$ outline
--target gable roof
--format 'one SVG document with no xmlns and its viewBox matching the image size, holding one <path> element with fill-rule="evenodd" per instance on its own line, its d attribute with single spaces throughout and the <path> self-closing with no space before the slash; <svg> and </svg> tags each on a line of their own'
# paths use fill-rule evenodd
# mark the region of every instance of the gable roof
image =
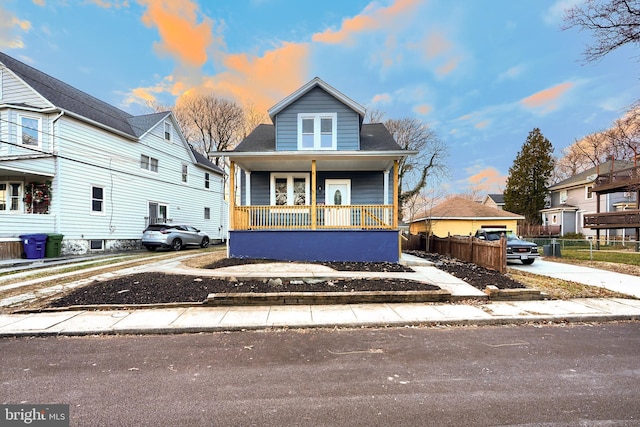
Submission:
<svg viewBox="0 0 640 427">
<path fill-rule="evenodd" d="M 0 51 L 0 63 L 37 92 L 52 105 L 78 118 L 95 123 L 105 128 L 110 129 L 133 139 L 139 137 L 151 128 L 147 127 L 159 123 L 148 120 L 151 116 L 169 113 L 156 113 L 146 116 L 134 116 L 67 84 L 9 56 Z"/>
<path fill-rule="evenodd" d="M 224 171 L 214 163 L 198 151 L 190 144 L 188 144 L 192 154 L 195 159 L 196 164 L 211 170 L 221 175 L 224 175 Z"/>
<path fill-rule="evenodd" d="M 598 174 L 607 174 L 611 172 L 612 166 L 614 171 L 630 168 L 634 166 L 632 162 L 620 160 L 613 161 L 608 159 L 607 161 L 597 166 L 588 169 L 553 185 L 549 187 L 549 190 L 553 191 L 593 182 Z"/>
<path fill-rule="evenodd" d="M 484 199 L 483 203 L 486 203 L 487 199 L 492 199 L 494 203 L 498 204 L 496 205 L 504 204 L 504 194 L 492 193 L 494 194 L 487 194 Z"/>
<path fill-rule="evenodd" d="M 384 124 L 380 123 L 374 124 L 363 124 L 361 128 L 360 137 L 360 151 L 398 151 L 403 149 L 397 143 Z M 269 124 L 259 124 L 232 152 L 276 152 L 276 146 L 275 125 Z"/>
<path fill-rule="evenodd" d="M 275 124 L 275 116 L 284 109 L 315 87 L 319 87 L 340 101 L 359 114 L 361 122 L 362 121 L 366 112 L 365 108 L 337 90 L 318 77 L 315 78 L 273 106 L 268 111 L 269 116 Z"/>
<path fill-rule="evenodd" d="M 412 222 L 422 221 L 426 219 L 457 219 L 461 220 L 482 219 L 524 219 L 524 216 L 499 209 L 478 203 L 468 198 L 456 196 L 450 198 L 435 206 L 430 210 L 419 215 Z"/>
</svg>

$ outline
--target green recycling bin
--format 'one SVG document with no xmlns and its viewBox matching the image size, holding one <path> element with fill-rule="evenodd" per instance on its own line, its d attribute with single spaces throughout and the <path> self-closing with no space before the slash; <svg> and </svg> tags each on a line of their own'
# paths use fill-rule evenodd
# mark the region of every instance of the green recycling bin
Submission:
<svg viewBox="0 0 640 427">
<path fill-rule="evenodd" d="M 45 257 L 49 258 L 60 257 L 63 235 L 61 234 L 48 234 L 47 236 L 45 248 Z"/>
</svg>

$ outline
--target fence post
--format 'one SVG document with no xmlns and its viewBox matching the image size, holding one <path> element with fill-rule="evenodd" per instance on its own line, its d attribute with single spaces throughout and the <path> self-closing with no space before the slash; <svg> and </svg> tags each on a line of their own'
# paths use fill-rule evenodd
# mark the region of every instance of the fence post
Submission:
<svg viewBox="0 0 640 427">
<path fill-rule="evenodd" d="M 507 269 L 507 244 L 506 246 L 507 239 L 506 237 L 503 233 L 500 240 L 501 259 L 499 272 L 503 274 L 506 273 Z"/>
<path fill-rule="evenodd" d="M 469 245 L 470 257 L 470 261 L 473 263 L 475 263 L 473 247 L 473 237 L 471 233 L 470 232 L 468 237 L 469 241 Z"/>
<path fill-rule="evenodd" d="M 448 232 L 447 241 L 447 255 L 450 256 L 451 256 L 451 236 L 450 232 Z"/>
</svg>

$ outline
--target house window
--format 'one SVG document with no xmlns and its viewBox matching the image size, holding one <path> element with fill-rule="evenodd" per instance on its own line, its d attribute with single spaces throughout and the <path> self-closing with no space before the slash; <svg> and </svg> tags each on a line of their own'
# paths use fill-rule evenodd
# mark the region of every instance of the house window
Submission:
<svg viewBox="0 0 640 427">
<path fill-rule="evenodd" d="M 335 150 L 337 146 L 337 113 L 331 113 L 305 114 L 301 113 L 298 116 L 298 149 L 303 150 L 324 150 L 331 149 Z"/>
<path fill-rule="evenodd" d="M 41 121 L 39 118 L 28 116 L 24 116 L 20 115 L 18 121 L 19 119 L 18 135 L 19 143 L 23 145 L 35 147 L 39 147 L 41 142 L 39 136 L 41 133 Z"/>
<path fill-rule="evenodd" d="M 209 173 L 205 173 L 205 177 L 204 186 L 207 190 L 208 189 L 210 188 L 210 177 Z"/>
<path fill-rule="evenodd" d="M 565 204 L 567 201 L 568 197 L 567 190 L 561 190 L 559 194 L 559 200 L 560 204 Z"/>
<path fill-rule="evenodd" d="M 158 172 L 158 159 L 153 158 L 145 155 L 141 155 L 141 168 L 152 172 Z"/>
<path fill-rule="evenodd" d="M 209 220 L 210 218 L 210 208 L 208 207 L 204 207 L 204 218 L 205 220 Z"/>
<path fill-rule="evenodd" d="M 167 122 L 165 122 L 164 125 L 164 139 L 167 141 L 171 141 L 172 130 L 172 126 L 171 123 Z"/>
<path fill-rule="evenodd" d="M 93 213 L 99 214 L 100 213 L 104 213 L 104 188 L 95 186 L 92 186 L 91 211 Z"/>
<path fill-rule="evenodd" d="M 593 186 L 591 185 L 587 186 L 586 185 L 585 191 L 586 189 L 586 196 L 585 196 L 587 200 L 589 200 L 593 199 L 594 194 L 593 193 Z"/>
<path fill-rule="evenodd" d="M 182 181 L 183 183 L 187 183 L 188 177 L 188 165 L 183 164 L 182 167 Z"/>
<path fill-rule="evenodd" d="M 22 190 L 22 183 L 12 183 L 2 182 L 0 185 L 0 213 L 5 213 L 18 212 L 21 210 Z"/>
<path fill-rule="evenodd" d="M 271 199 L 270 204 L 278 206 L 295 205 L 308 205 L 310 197 L 309 174 L 271 174 Z"/>
<path fill-rule="evenodd" d="M 90 249 L 93 250 L 103 250 L 104 248 L 104 241 L 102 240 L 90 240 Z"/>
</svg>

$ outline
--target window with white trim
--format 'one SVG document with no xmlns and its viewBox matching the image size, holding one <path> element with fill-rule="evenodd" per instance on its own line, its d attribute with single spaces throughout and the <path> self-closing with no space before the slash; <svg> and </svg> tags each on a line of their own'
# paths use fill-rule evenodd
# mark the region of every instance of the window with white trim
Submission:
<svg viewBox="0 0 640 427">
<path fill-rule="evenodd" d="M 102 214 L 105 212 L 105 208 L 104 204 L 105 200 L 104 193 L 104 187 L 92 186 L 91 189 L 91 214 Z"/>
<path fill-rule="evenodd" d="M 182 175 L 181 173 L 183 183 L 187 183 L 188 181 L 188 165 L 184 164 L 182 166 Z"/>
<path fill-rule="evenodd" d="M 204 207 L 204 219 L 207 220 L 211 219 L 210 216 L 210 208 L 208 207 Z"/>
<path fill-rule="evenodd" d="M 158 172 L 158 159 L 150 157 L 151 156 L 141 155 L 141 161 L 140 159 L 141 168 L 152 172 Z"/>
<path fill-rule="evenodd" d="M 337 113 L 318 113 L 314 114 L 298 113 L 298 150 L 333 150 L 337 149 Z"/>
<path fill-rule="evenodd" d="M 206 173 L 205 171 L 205 175 L 204 186 L 207 190 L 208 189 L 210 188 L 210 177 L 209 173 Z"/>
<path fill-rule="evenodd" d="M 12 182 L 0 182 L 0 213 L 17 213 L 22 211 L 22 183 Z"/>
<path fill-rule="evenodd" d="M 34 147 L 40 147 L 41 143 L 41 119 L 33 116 L 18 115 L 18 144 Z"/>
<path fill-rule="evenodd" d="M 561 190 L 559 193 L 559 200 L 560 204 L 564 204 L 566 203 L 568 198 L 568 194 L 567 190 Z"/>
<path fill-rule="evenodd" d="M 167 141 L 171 141 L 172 129 L 172 124 L 168 122 L 165 122 L 164 125 L 164 139 Z"/>
<path fill-rule="evenodd" d="M 290 174 L 282 174 L 272 173 L 270 181 L 270 205 L 282 206 L 308 205 L 310 200 L 310 185 L 309 174 L 304 173 Z"/>
<path fill-rule="evenodd" d="M 585 187 L 585 197 L 588 201 L 589 200 L 593 199 L 594 195 L 593 190 L 593 185 L 589 185 Z"/>
</svg>

